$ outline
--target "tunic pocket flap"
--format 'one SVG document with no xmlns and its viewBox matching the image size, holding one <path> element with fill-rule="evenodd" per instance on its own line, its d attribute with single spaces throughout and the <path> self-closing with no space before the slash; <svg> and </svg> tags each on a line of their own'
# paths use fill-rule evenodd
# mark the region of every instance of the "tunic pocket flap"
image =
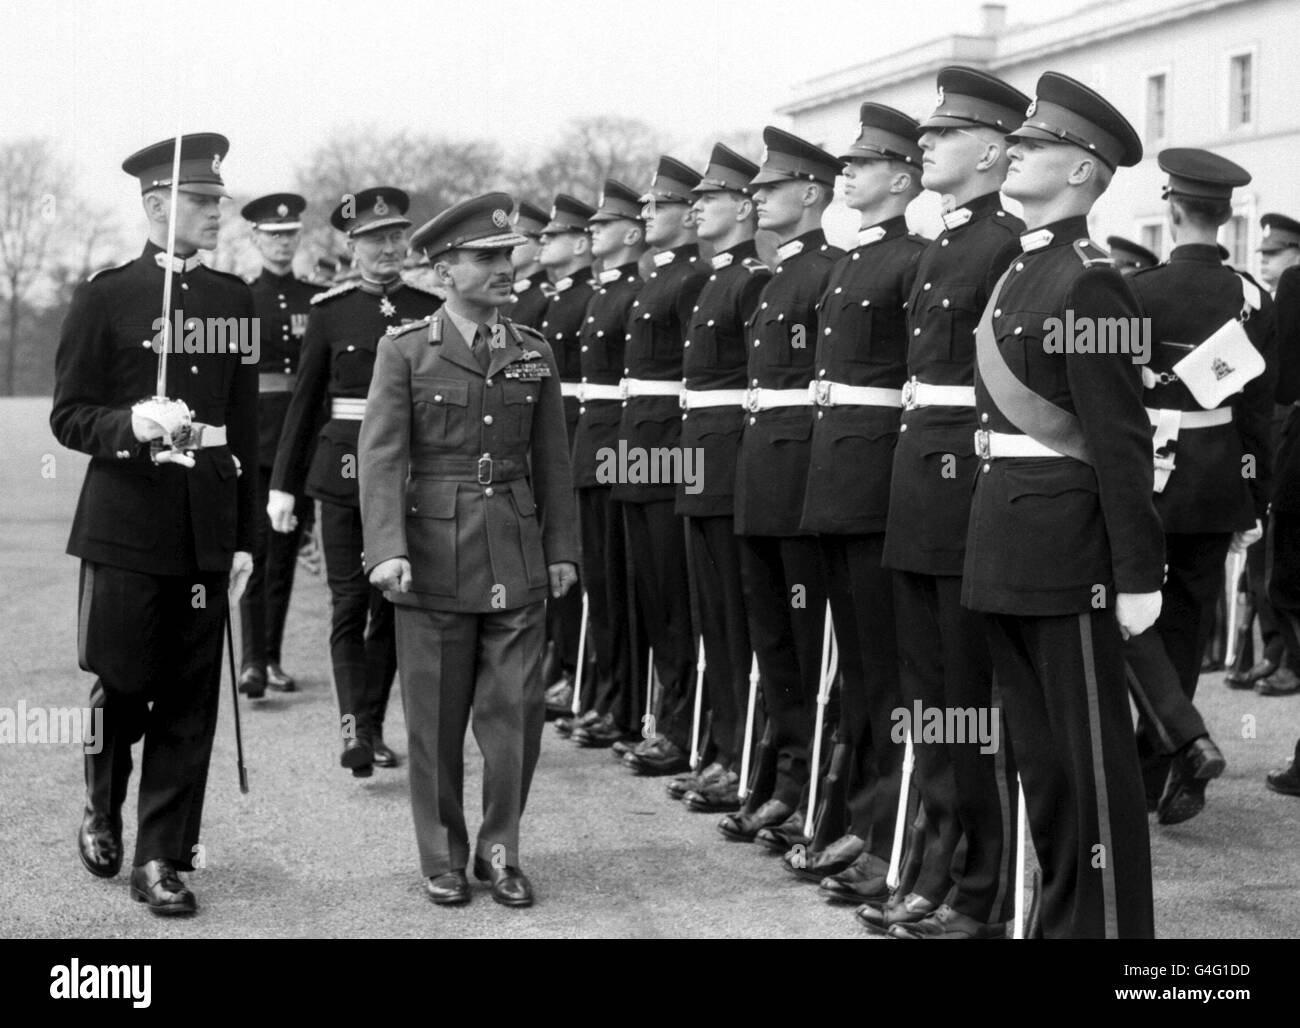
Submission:
<svg viewBox="0 0 1300 1028">
<path fill-rule="evenodd" d="M 409 516 L 446 519 L 455 517 L 456 512 L 459 483 L 455 481 L 421 480 L 413 480 L 408 487 L 407 500 L 407 512 Z"/>
<path fill-rule="evenodd" d="M 411 382 L 412 399 L 416 402 L 435 404 L 446 404 L 464 407 L 468 405 L 468 382 L 460 380 L 419 376 L 413 376 Z"/>
</svg>

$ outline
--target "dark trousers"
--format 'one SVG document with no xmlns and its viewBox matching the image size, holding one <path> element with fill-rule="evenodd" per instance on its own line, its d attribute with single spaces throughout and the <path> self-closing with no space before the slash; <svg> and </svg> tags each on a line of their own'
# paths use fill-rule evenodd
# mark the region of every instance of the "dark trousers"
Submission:
<svg viewBox="0 0 1300 1028">
<path fill-rule="evenodd" d="M 1042 877 L 1040 921 L 1045 938 L 1151 938 L 1155 934 L 1148 830 L 1125 680 L 1120 633 L 1112 610 L 1101 610 L 1078 615 L 1051 617 L 988 616 L 990 649 L 1006 712 L 1009 739 L 1018 766 Z"/>
<path fill-rule="evenodd" d="M 1280 667 L 1288 657 L 1278 622 L 1279 618 L 1268 596 L 1267 587 L 1267 542 L 1260 539 L 1247 550 L 1246 573 L 1248 585 L 1254 604 L 1254 612 L 1259 624 L 1263 649 L 1262 658 Z M 1251 634 L 1248 630 L 1245 634 L 1247 641 L 1244 651 L 1253 649 Z M 1240 658 L 1237 665 L 1247 669 L 1251 664 L 1242 662 Z M 1233 583 L 1234 591 L 1238 584 Z"/>
<path fill-rule="evenodd" d="M 632 574 L 642 622 L 642 636 L 654 653 L 654 665 L 660 688 L 654 716 L 654 730 L 685 751 L 690 746 L 691 698 L 695 660 L 691 626 L 689 591 L 685 552 L 685 537 L 681 518 L 674 514 L 672 500 L 623 504 Z"/>
<path fill-rule="evenodd" d="M 748 695 L 748 678 L 752 656 L 741 581 L 739 548 L 734 529 L 734 519 L 728 516 L 686 518 L 697 619 L 705 648 L 705 708 L 711 712 L 711 738 L 716 762 L 739 772 Z"/>
<path fill-rule="evenodd" d="M 1167 577 L 1162 590 L 1162 609 L 1154 629 L 1161 640 L 1188 706 L 1194 696 L 1212 620 L 1215 601 L 1223 586 L 1224 566 L 1231 538 L 1231 533 L 1207 534 L 1166 534 Z M 1143 713 L 1139 718 L 1137 736 L 1147 800 L 1158 800 L 1164 789 L 1172 757 L 1160 744 L 1159 731 Z M 1190 722 L 1191 715 L 1183 714 L 1183 720 Z"/>
<path fill-rule="evenodd" d="M 751 642 L 758 660 L 767 724 L 765 740 L 776 761 L 770 798 L 797 808 L 807 784 L 819 679 L 826 600 L 826 590 L 819 548 L 815 537 L 779 537 L 739 536 L 740 572 Z"/>
<path fill-rule="evenodd" d="M 130 747 L 143 737 L 134 864 L 138 866 L 154 859 L 171 859 L 181 870 L 190 870 L 199 836 L 208 770 L 217 718 L 227 604 L 225 573 L 176 576 L 151 575 L 83 561 L 78 616 L 79 664 L 97 677 L 90 694 L 92 718 L 102 717 L 101 749 L 85 756 L 87 803 L 96 810 L 119 821 L 133 766 Z"/>
<path fill-rule="evenodd" d="M 539 754 L 545 717 L 544 688 L 539 676 L 544 637 L 544 603 L 540 601 L 521 608 L 489 613 L 455 613 L 403 606 L 396 609 L 396 635 L 401 684 L 408 725 L 410 795 L 422 875 L 430 877 L 466 867 L 470 851 L 463 807 L 464 739 L 472 715 L 473 733 L 483 757 L 483 817 L 474 854 L 499 866 L 519 866 L 519 827 Z"/>
<path fill-rule="evenodd" d="M 941 716 L 943 725 L 958 712 L 971 711 L 975 728 L 982 724 L 990 730 L 988 744 L 970 738 L 970 718 L 962 718 L 964 738 L 942 736 L 942 741 L 928 741 L 924 723 L 911 722 L 915 759 L 915 777 L 924 806 L 927 828 L 920 873 L 913 890 L 938 904 L 953 890 L 949 903 L 957 910 L 987 924 L 1011 917 L 1016 800 L 1014 762 L 1001 737 L 993 748 L 992 731 L 995 722 L 1001 735 L 1000 699 L 996 696 L 983 616 L 960 606 L 961 578 L 897 572 L 895 576 L 895 607 L 903 700 L 910 714 L 919 702 L 924 716 Z"/>
<path fill-rule="evenodd" d="M 1142 717 L 1145 731 L 1139 744 L 1139 751 L 1171 755 L 1193 740 L 1207 733 L 1207 728 L 1197 709 L 1184 692 L 1157 628 L 1153 626 L 1149 631 L 1124 641 L 1123 648 L 1128 685 Z M 1152 797 L 1148 800 L 1158 801 L 1159 793 Z"/>
<path fill-rule="evenodd" d="M 330 651 L 339 704 L 343 738 L 356 737 L 367 741 L 381 732 L 396 667 L 393 608 L 380 591 L 370 586 L 362 564 L 362 527 L 359 509 L 329 502 L 321 502 L 322 546 L 331 601 Z"/>
<path fill-rule="evenodd" d="M 841 683 L 839 738 L 848 748 L 845 789 L 850 833 L 867 841 L 872 852 L 887 862 L 891 854 L 904 747 L 891 738 L 902 699 L 899 677 L 892 572 L 882 567 L 883 534 L 856 536 L 821 536 L 820 543 L 838 648 Z"/>
<path fill-rule="evenodd" d="M 280 663 L 284 627 L 297 564 L 297 555 L 303 532 L 314 516 L 314 501 L 305 495 L 298 497 L 294 513 L 299 523 L 290 533 L 280 533 L 267 528 L 259 537 L 259 547 L 253 552 L 254 564 L 241 604 L 242 667 L 256 666 L 264 669 L 267 662 Z M 269 486 L 270 468 L 258 467 L 259 493 L 257 511 L 265 511 Z"/>
<path fill-rule="evenodd" d="M 1270 514 L 1266 537 L 1266 572 L 1268 597 L 1278 617 L 1278 626 L 1287 654 L 1300 659 L 1300 512 L 1274 510 Z"/>
<path fill-rule="evenodd" d="M 613 717 L 618 726 L 629 732 L 639 727 L 639 712 L 635 708 L 628 617 L 628 582 L 623 505 L 611 499 L 612 488 L 606 487 L 582 488 L 577 492 L 583 557 L 582 573 L 588 599 L 587 647 L 594 655 L 595 676 L 584 684 L 583 710 L 593 709 Z"/>
</svg>

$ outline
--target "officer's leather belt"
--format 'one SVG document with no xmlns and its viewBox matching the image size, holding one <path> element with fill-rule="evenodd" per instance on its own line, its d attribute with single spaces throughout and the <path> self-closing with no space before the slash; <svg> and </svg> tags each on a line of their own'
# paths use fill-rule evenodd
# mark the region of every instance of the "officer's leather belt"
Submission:
<svg viewBox="0 0 1300 1028">
<path fill-rule="evenodd" d="M 565 382 L 561 382 L 561 396 L 566 397 L 581 399 L 581 383 Z"/>
<path fill-rule="evenodd" d="M 1062 457 L 1066 456 L 1026 435 L 996 432 L 987 430 L 978 430 L 974 433 L 976 454 L 981 460 L 1013 458 Z"/>
<path fill-rule="evenodd" d="M 467 456 L 446 456 L 426 458 L 411 466 L 411 478 L 475 483 L 483 485 L 525 478 L 528 472 L 526 460 L 514 458 L 493 458 L 487 453 L 479 457 Z"/>
<path fill-rule="evenodd" d="M 904 384 L 901 393 L 901 401 L 904 409 L 911 410 L 926 406 L 975 406 L 974 386 L 950 386 L 932 385 L 920 382 L 915 377 Z"/>
<path fill-rule="evenodd" d="M 215 426 L 193 421 L 181 431 L 172 434 L 172 445 L 174 449 L 189 450 L 221 447 L 228 445 L 227 426 Z"/>
<path fill-rule="evenodd" d="M 683 383 L 679 380 L 671 381 L 624 378 L 619 382 L 620 396 L 623 400 L 641 396 L 666 396 L 679 397 L 684 391 Z"/>
<path fill-rule="evenodd" d="M 808 388 L 809 396 L 816 405 L 826 407 L 845 405 L 857 405 L 899 408 L 902 402 L 902 390 L 879 387 L 861 387 L 825 380 L 817 380 L 810 383 Z"/>
<path fill-rule="evenodd" d="M 366 407 L 366 400 L 362 398 L 353 398 L 333 397 L 331 401 L 331 418 L 338 420 L 354 420 L 359 421 L 363 419 Z"/>
<path fill-rule="evenodd" d="M 597 400 L 603 400 L 616 401 L 624 399 L 620 385 L 610 384 L 590 384 L 585 381 L 577 385 L 577 397 L 581 403 Z"/>
<path fill-rule="evenodd" d="M 296 374 L 284 372 L 260 372 L 258 376 L 259 393 L 273 393 L 292 392 L 296 381 Z"/>
<path fill-rule="evenodd" d="M 752 413 L 775 408 L 788 407 L 811 406 L 813 401 L 807 387 L 796 389 L 776 389 L 756 387 L 745 390 L 744 408 Z"/>
<path fill-rule="evenodd" d="M 1163 417 L 1177 415 L 1179 429 L 1196 429 L 1228 424 L 1233 421 L 1233 410 L 1230 406 L 1207 410 L 1185 411 L 1173 411 L 1149 408 L 1146 409 L 1150 423 L 1154 426 L 1159 424 Z"/>
<path fill-rule="evenodd" d="M 687 411 L 701 408 L 712 408 L 730 406 L 741 407 L 746 403 L 747 389 L 731 389 L 699 390 L 685 389 L 682 393 L 680 399 L 680 405 L 682 409 Z"/>
</svg>

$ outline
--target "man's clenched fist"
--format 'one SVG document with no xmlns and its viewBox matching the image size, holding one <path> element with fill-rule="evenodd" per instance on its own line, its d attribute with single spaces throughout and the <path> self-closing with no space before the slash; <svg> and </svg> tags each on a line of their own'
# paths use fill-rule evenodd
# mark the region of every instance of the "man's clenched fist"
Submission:
<svg viewBox="0 0 1300 1028">
<path fill-rule="evenodd" d="M 405 557 L 396 557 L 383 561 L 372 569 L 369 578 L 371 584 L 382 591 L 409 592 L 411 585 L 411 564 Z"/>
</svg>

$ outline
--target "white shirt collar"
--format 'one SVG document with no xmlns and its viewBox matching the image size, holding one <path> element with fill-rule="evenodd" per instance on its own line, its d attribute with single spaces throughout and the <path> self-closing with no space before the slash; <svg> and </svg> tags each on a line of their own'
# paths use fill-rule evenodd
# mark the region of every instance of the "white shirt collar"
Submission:
<svg viewBox="0 0 1300 1028">
<path fill-rule="evenodd" d="M 172 269 L 174 273 L 190 272 L 202 264 L 197 251 L 194 255 L 184 258 L 173 256 L 172 261 Z M 167 265 L 167 257 L 165 252 L 159 252 L 154 255 L 155 263 L 161 268 L 165 269 Z"/>
</svg>

